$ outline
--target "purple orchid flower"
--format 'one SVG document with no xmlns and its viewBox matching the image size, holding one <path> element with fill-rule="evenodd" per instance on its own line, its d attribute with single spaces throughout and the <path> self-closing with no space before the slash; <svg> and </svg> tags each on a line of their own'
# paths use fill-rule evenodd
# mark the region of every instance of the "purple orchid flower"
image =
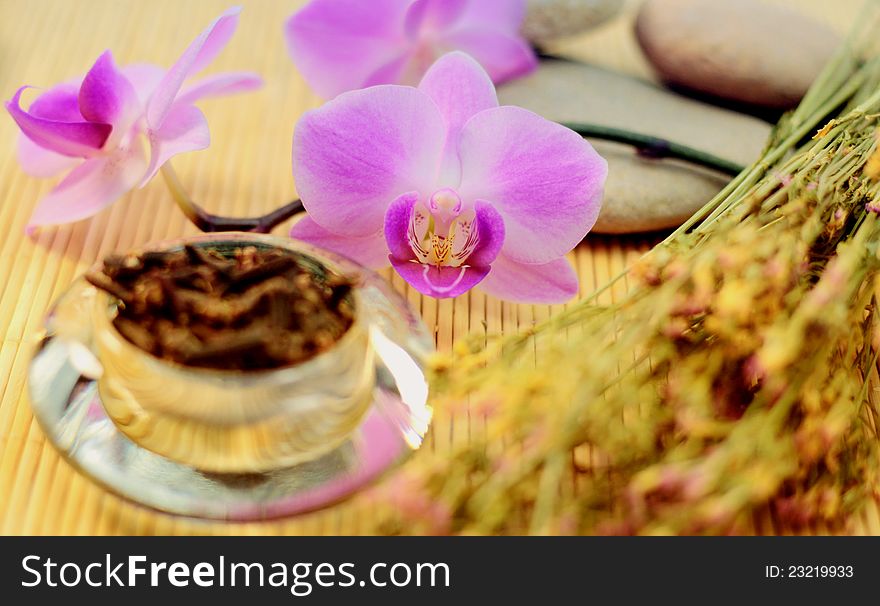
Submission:
<svg viewBox="0 0 880 606">
<path fill-rule="evenodd" d="M 414 85 L 439 56 L 451 50 L 464 50 L 483 65 L 496 84 L 525 74 L 537 67 L 535 52 L 519 33 L 526 11 L 526 0 L 352 0 L 314 0 L 287 20 L 285 33 L 291 57 L 313 89 L 327 99 L 343 92 L 381 84 L 396 83 Z"/>
<path fill-rule="evenodd" d="M 192 103 L 202 98 L 253 90 L 263 83 L 257 75 L 243 72 L 217 74 L 183 86 L 188 78 L 208 65 L 225 46 L 235 30 L 240 8 L 232 8 L 216 19 L 186 50 L 168 71 L 154 65 L 140 64 L 118 69 L 109 50 L 102 54 L 83 78 L 50 88 L 34 100 L 26 111 L 21 108 L 21 95 L 29 86 L 21 87 L 5 106 L 21 130 L 17 154 L 23 169 L 35 177 L 50 177 L 69 169 L 69 173 L 38 205 L 28 225 L 29 231 L 38 226 L 72 222 L 94 215 L 133 188 L 145 185 L 170 158 L 179 153 L 204 149 L 209 146 L 210 138 L 206 118 Z M 144 136 L 150 147 L 149 159 L 142 148 Z"/>
<path fill-rule="evenodd" d="M 555 303 L 567 300 L 577 293 L 577 275 L 564 257 L 588 233 L 598 216 L 607 168 L 606 162 L 577 133 L 521 108 L 498 105 L 495 89 L 486 72 L 467 54 L 455 52 L 443 56 L 430 68 L 418 88 L 386 85 L 346 93 L 303 116 L 295 131 L 293 143 L 293 169 L 297 187 L 308 215 L 293 227 L 290 235 L 339 252 L 376 269 L 391 263 L 398 273 L 421 293 L 440 298 L 457 296 L 476 285 L 493 296 L 521 302 Z"/>
</svg>

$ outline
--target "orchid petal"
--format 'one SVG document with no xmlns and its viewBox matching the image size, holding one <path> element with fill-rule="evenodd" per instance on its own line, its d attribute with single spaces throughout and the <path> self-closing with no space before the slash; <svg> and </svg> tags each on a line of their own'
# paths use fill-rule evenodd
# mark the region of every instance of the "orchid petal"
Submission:
<svg viewBox="0 0 880 606">
<path fill-rule="evenodd" d="M 506 32 L 480 27 L 476 27 L 445 33 L 442 37 L 440 43 L 448 47 L 459 49 L 473 56 L 488 73 L 494 83 L 499 84 L 525 75 L 537 68 L 538 62 L 535 52 L 529 44 L 515 32 Z"/>
<path fill-rule="evenodd" d="M 469 265 L 480 267 L 487 267 L 493 263 L 501 251 L 505 237 L 505 228 L 503 218 L 490 203 L 478 200 L 475 204 L 477 231 L 479 240 L 477 246 L 465 262 Z"/>
<path fill-rule="evenodd" d="M 494 85 L 483 68 L 470 56 L 457 50 L 445 55 L 435 62 L 422 79 L 418 88 L 425 93 L 437 104 L 450 132 L 457 134 L 467 120 L 483 110 L 498 107 L 498 100 Z"/>
<path fill-rule="evenodd" d="M 198 47 L 198 51 L 189 70 L 190 75 L 197 73 L 207 67 L 224 49 L 234 34 L 238 24 L 238 17 L 242 10 L 242 6 L 235 6 L 228 9 L 222 14 L 209 26 L 202 33 L 192 44 L 189 50 Z"/>
<path fill-rule="evenodd" d="M 391 202 L 403 192 L 420 191 L 436 181 L 445 129 L 436 105 L 422 92 L 412 88 L 395 86 L 380 86 L 347 93 L 304 115 L 297 126 L 293 141 L 293 171 L 298 191 L 307 211 L 318 224 L 334 233 L 358 236 L 381 232 L 386 211 Z"/>
<path fill-rule="evenodd" d="M 290 236 L 352 259 L 365 266 L 372 269 L 379 269 L 388 265 L 388 251 L 379 233 L 359 237 L 343 236 L 331 233 L 320 226 L 308 217 L 304 217 L 291 228 Z"/>
<path fill-rule="evenodd" d="M 461 52 L 452 52 L 441 57 L 426 73 L 418 88 L 428 95 L 437 105 L 446 124 L 447 132 L 442 173 L 444 183 L 457 183 L 460 179 L 461 164 L 458 155 L 459 137 L 463 125 L 472 117 L 483 110 L 498 107 L 498 101 L 494 85 L 485 70 L 471 57 Z"/>
<path fill-rule="evenodd" d="M 459 24 L 471 26 L 480 25 L 502 31 L 515 32 L 519 31 L 525 18 L 527 10 L 527 0 L 470 0 L 466 5 L 458 21 Z"/>
<path fill-rule="evenodd" d="M 384 232 L 386 246 L 392 256 L 400 260 L 410 260 L 414 258 L 414 254 L 409 242 L 408 233 L 414 209 L 419 197 L 418 192 L 410 192 L 399 197 L 390 205 L 385 215 Z"/>
<path fill-rule="evenodd" d="M 599 213 L 607 164 L 586 141 L 572 131 L 521 108 L 507 106 L 483 111 L 469 120 L 462 131 L 459 152 L 464 169 L 459 192 L 463 199 L 489 199 L 505 220 L 506 237 L 503 252 L 510 259 L 524 263 L 545 263 L 562 256 L 574 247 L 592 227 Z"/>
<path fill-rule="evenodd" d="M 77 121 L 64 121 L 41 118 L 22 110 L 20 106 L 20 98 L 23 91 L 29 87 L 25 86 L 19 89 L 10 101 L 6 102 L 6 108 L 24 134 L 40 146 L 60 154 L 73 157 L 91 157 L 104 145 L 112 130 L 111 124 Z"/>
<path fill-rule="evenodd" d="M 44 148 L 35 143 L 21 132 L 18 139 L 17 153 L 19 162 L 24 172 L 34 177 L 45 178 L 54 176 L 77 165 L 81 159 L 62 155 Z M 68 84 L 60 84 L 44 92 L 31 103 L 27 112 L 36 117 L 54 120 L 74 122 L 83 120 L 78 103 L 78 85 Z"/>
<path fill-rule="evenodd" d="M 404 51 L 391 59 L 366 77 L 362 85 L 354 88 L 366 88 L 391 83 L 407 84 L 405 85 L 415 84 L 416 77 L 412 77 L 417 73 L 420 73 L 413 64 L 413 57 L 409 51 Z"/>
<path fill-rule="evenodd" d="M 161 127 L 172 106 L 183 83 L 189 76 L 199 71 L 212 61 L 228 42 L 236 27 L 241 7 L 233 7 L 222 14 L 191 43 L 178 60 L 167 72 L 155 89 L 147 105 L 146 116 L 148 125 L 153 129 Z"/>
<path fill-rule="evenodd" d="M 87 160 L 71 172 L 56 188 L 40 201 L 28 225 L 28 231 L 39 226 L 66 223 L 84 219 L 97 213 L 136 186 L 147 164 L 139 144 L 131 147 L 119 148 L 111 155 L 101 156 Z"/>
<path fill-rule="evenodd" d="M 449 27 L 460 18 L 471 0 L 416 0 L 410 4 L 407 11 L 404 28 L 407 36 L 414 40 L 421 31 L 439 31 Z M 485 0 L 478 0 L 484 3 Z"/>
<path fill-rule="evenodd" d="M 214 97 L 252 91 L 260 88 L 263 84 L 262 78 L 257 74 L 250 72 L 228 72 L 207 77 L 185 87 L 178 96 L 175 103 L 180 104 L 189 104 L 206 97 Z"/>
<path fill-rule="evenodd" d="M 190 105 L 181 105 L 175 104 L 171 109 L 163 123 L 162 127 L 157 130 L 152 130 L 148 132 L 151 148 L 151 154 L 149 166 L 140 184 L 141 188 L 153 178 L 160 167 L 172 157 L 180 153 L 205 149 L 210 145 L 210 135 L 206 118 L 198 108 Z"/>
<path fill-rule="evenodd" d="M 502 299 L 525 303 L 555 304 L 567 302 L 578 293 L 578 278 L 573 268 L 564 257 L 542 264 L 526 264 L 514 261 L 502 253 L 495 261 L 488 276 L 480 285 L 480 289 L 488 294 Z"/>
<path fill-rule="evenodd" d="M 123 134 L 131 125 L 136 117 L 139 105 L 136 93 L 132 85 L 116 67 L 110 51 L 105 51 L 97 60 L 84 78 L 79 90 L 78 101 L 81 115 L 90 122 L 113 124 L 115 134 Z"/>
<path fill-rule="evenodd" d="M 476 267 L 466 266 L 454 267 L 426 265 L 413 261 L 405 261 L 390 256 L 391 264 L 398 273 L 414 288 L 422 294 L 436 298 L 449 298 L 457 296 L 465 292 L 482 281 L 489 272 L 489 267 Z"/>
<path fill-rule="evenodd" d="M 149 64 L 131 64 L 122 68 L 122 72 L 132 85 L 142 106 L 146 106 L 155 89 L 161 81 L 165 74 L 165 70 L 157 65 Z"/>
<path fill-rule="evenodd" d="M 29 106 L 28 113 L 35 117 L 62 122 L 82 122 L 86 120 L 80 112 L 78 98 L 79 85 L 64 83 L 51 88 L 39 95 Z"/>
<path fill-rule="evenodd" d="M 82 160 L 66 156 L 47 150 L 33 142 L 23 134 L 19 134 L 17 152 L 19 164 L 24 172 L 34 177 L 43 178 L 53 177 L 77 165 Z"/>
<path fill-rule="evenodd" d="M 324 98 L 331 98 L 345 91 L 361 88 L 370 77 L 400 58 L 408 44 L 403 32 L 405 15 L 410 3 L 405 0 L 314 0 L 289 18 L 285 25 L 285 35 L 289 54 L 311 87 Z"/>
</svg>

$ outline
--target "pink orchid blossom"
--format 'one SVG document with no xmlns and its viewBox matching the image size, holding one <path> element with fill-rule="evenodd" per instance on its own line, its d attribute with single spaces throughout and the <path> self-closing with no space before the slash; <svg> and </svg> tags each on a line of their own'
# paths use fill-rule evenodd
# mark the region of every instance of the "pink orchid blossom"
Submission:
<svg viewBox="0 0 880 606">
<path fill-rule="evenodd" d="M 20 107 L 21 95 L 29 86 L 21 87 L 5 106 L 21 130 L 18 148 L 18 156 L 23 169 L 35 177 L 49 177 L 70 169 L 66 176 L 38 205 L 28 225 L 29 231 L 38 226 L 72 222 L 94 215 L 133 188 L 145 185 L 170 158 L 179 153 L 205 149 L 211 140 L 205 115 L 192 104 L 202 98 L 258 89 L 262 82 L 255 74 L 242 72 L 218 74 L 184 85 L 189 77 L 207 66 L 223 49 L 235 30 L 240 9 L 234 8 L 224 13 L 202 32 L 169 70 L 154 65 L 138 64 L 118 69 L 109 50 L 102 54 L 83 78 L 52 87 L 36 98 L 26 111 Z M 150 147 L 149 158 L 145 152 L 143 138 Z"/>
<path fill-rule="evenodd" d="M 486 72 L 468 55 L 455 51 L 442 57 L 430 69 L 418 87 L 385 85 L 349 92 L 302 116 L 293 139 L 293 169 L 297 187 L 308 215 L 293 227 L 290 235 L 339 252 L 374 268 L 390 265 L 420 293 L 439 298 L 456 296 L 478 284 L 483 291 L 498 297 L 521 302 L 558 303 L 569 299 L 577 293 L 577 275 L 563 256 L 577 245 L 594 224 L 599 211 L 608 164 L 577 133 L 521 108 L 498 105 L 495 89 Z"/>
<path fill-rule="evenodd" d="M 496 84 L 528 73 L 537 66 L 535 52 L 519 33 L 526 12 L 526 0 L 314 0 L 288 19 L 285 31 L 290 55 L 309 83 L 322 97 L 331 98 L 343 92 L 381 84 L 400 84 L 415 85 L 436 59 L 448 51 L 463 50 L 482 64 Z"/>
</svg>

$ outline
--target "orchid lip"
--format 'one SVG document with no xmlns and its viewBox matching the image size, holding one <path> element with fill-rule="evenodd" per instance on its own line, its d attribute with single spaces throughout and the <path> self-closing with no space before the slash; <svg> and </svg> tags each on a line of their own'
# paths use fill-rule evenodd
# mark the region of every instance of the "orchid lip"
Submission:
<svg viewBox="0 0 880 606">
<path fill-rule="evenodd" d="M 423 276 L 425 283 L 429 285 L 433 291 L 439 294 L 444 294 L 449 293 L 455 290 L 461 282 L 464 277 L 468 267 L 464 266 L 457 268 L 459 271 L 459 275 L 452 283 L 447 286 L 438 285 L 433 283 L 430 278 L 430 271 L 431 267 L 428 265 L 424 265 L 423 270 Z"/>
<path fill-rule="evenodd" d="M 417 262 L 430 266 L 443 267 L 462 267 L 480 242 L 475 210 L 464 204 L 457 192 L 451 189 L 441 189 L 434 193 L 426 204 L 419 202 L 414 206 L 407 232 L 407 239 Z"/>
</svg>

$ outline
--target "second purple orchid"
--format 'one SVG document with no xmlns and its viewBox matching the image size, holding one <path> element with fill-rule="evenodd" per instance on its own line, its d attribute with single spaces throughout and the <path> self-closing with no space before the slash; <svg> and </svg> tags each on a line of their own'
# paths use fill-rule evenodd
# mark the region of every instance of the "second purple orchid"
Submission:
<svg viewBox="0 0 880 606">
<path fill-rule="evenodd" d="M 436 61 L 417 88 L 389 84 L 346 93 L 303 116 L 296 129 L 293 144 L 293 168 L 299 194 L 309 215 L 294 226 L 290 235 L 336 251 L 377 269 L 389 264 L 420 293 L 438 298 L 455 297 L 477 285 L 492 296 L 520 302 L 557 303 L 567 301 L 577 293 L 577 275 L 564 256 L 582 240 L 598 217 L 608 165 L 580 135 L 519 107 L 499 106 L 494 87 L 486 71 L 468 55 L 456 51 Z"/>
<path fill-rule="evenodd" d="M 201 98 L 253 90 L 262 84 L 260 77 L 248 72 L 221 73 L 188 83 L 188 78 L 206 67 L 223 49 L 236 29 L 240 8 L 235 7 L 222 14 L 194 40 L 169 70 L 146 63 L 118 68 L 109 50 L 101 55 L 85 76 L 50 88 L 37 97 L 26 110 L 21 107 L 21 96 L 28 86 L 21 87 L 5 106 L 21 130 L 18 149 L 20 163 L 26 172 L 39 177 L 50 177 L 69 169 L 67 175 L 38 205 L 27 228 L 71 222 L 94 215 L 130 190 L 146 184 L 167 161 L 176 154 L 208 148 L 210 138 L 206 117 L 192 104 Z M 149 157 L 143 151 L 144 138 L 150 149 Z"/>
<path fill-rule="evenodd" d="M 290 55 L 312 88 L 327 99 L 343 92 L 381 84 L 400 84 L 415 85 L 437 58 L 450 51 L 461 50 L 475 58 L 487 71 L 496 84 L 527 74 L 537 67 L 536 54 L 519 32 L 526 14 L 526 0 L 313 0 L 287 20 L 285 31 Z"/>
</svg>

